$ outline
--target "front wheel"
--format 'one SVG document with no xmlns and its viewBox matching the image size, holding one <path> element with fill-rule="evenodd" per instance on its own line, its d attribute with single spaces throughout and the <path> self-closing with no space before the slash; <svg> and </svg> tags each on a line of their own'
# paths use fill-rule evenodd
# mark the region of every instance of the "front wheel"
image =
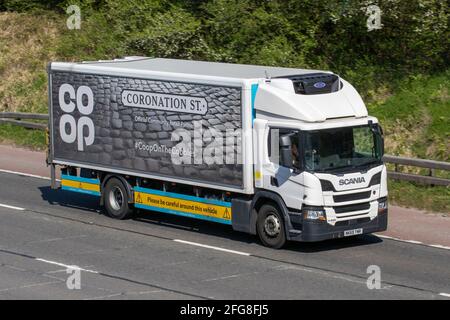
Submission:
<svg viewBox="0 0 450 320">
<path fill-rule="evenodd" d="M 116 178 L 110 178 L 107 182 L 105 187 L 103 193 L 105 204 L 105 208 L 108 215 L 109 216 L 116 219 L 126 219 L 130 217 L 133 213 L 133 209 L 128 202 L 128 197 L 126 188 L 120 180 Z"/>
<path fill-rule="evenodd" d="M 269 247 L 278 249 L 284 246 L 286 242 L 286 237 L 283 219 L 280 213 L 278 208 L 270 204 L 266 204 L 261 207 L 258 213 L 257 224 L 257 228 L 258 234 L 260 239 L 264 245 Z"/>
</svg>

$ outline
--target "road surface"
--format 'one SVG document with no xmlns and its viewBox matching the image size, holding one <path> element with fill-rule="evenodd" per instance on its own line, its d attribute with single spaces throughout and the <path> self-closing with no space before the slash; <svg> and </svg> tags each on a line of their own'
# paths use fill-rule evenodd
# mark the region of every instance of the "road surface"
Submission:
<svg viewBox="0 0 450 320">
<path fill-rule="evenodd" d="M 96 197 L 49 189 L 49 180 L 0 172 L 0 299 L 450 299 L 450 250 L 388 239 L 370 235 L 312 244 L 292 243 L 282 250 L 275 250 L 263 247 L 256 237 L 232 231 L 232 227 L 151 212 L 141 212 L 133 219 L 122 222 L 103 216 Z M 367 268 L 372 265 L 379 266 L 381 273 L 381 289 L 367 288 Z M 66 282 L 72 274 L 67 272 L 68 265 L 80 267 L 80 289 L 69 289 Z"/>
<path fill-rule="evenodd" d="M 406 208 L 390 205 L 389 210 L 390 214 L 389 219 L 389 226 L 387 231 L 381 233 L 382 236 L 397 239 L 408 240 L 413 242 L 447 247 L 450 248 L 450 222 L 449 213 L 426 213 L 420 210 L 410 208 Z M 34 176 L 49 177 L 50 171 L 46 164 L 46 156 L 45 152 L 39 151 L 33 151 L 23 148 L 0 144 L 0 172 L 19 172 Z M 55 173 L 59 176 L 59 170 Z"/>
</svg>

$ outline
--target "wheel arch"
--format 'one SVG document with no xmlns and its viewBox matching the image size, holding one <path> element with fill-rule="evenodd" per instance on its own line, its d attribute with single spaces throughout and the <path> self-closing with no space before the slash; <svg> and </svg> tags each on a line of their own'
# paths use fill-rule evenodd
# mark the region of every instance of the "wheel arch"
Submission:
<svg viewBox="0 0 450 320">
<path fill-rule="evenodd" d="M 251 207 L 250 226 L 250 234 L 257 234 L 256 228 L 258 213 L 259 209 L 265 204 L 270 204 L 274 205 L 279 208 L 281 214 L 283 218 L 283 222 L 285 227 L 286 235 L 287 239 L 289 239 L 289 231 L 292 227 L 290 221 L 287 207 L 284 202 L 282 198 L 277 193 L 269 191 L 264 190 L 260 190 L 254 195 Z"/>
<path fill-rule="evenodd" d="M 127 179 L 121 175 L 108 173 L 101 177 L 101 189 L 100 187 L 101 193 L 100 204 L 104 206 L 104 195 L 103 191 L 105 187 L 109 180 L 113 178 L 120 180 L 125 187 L 127 192 L 127 202 L 130 203 L 134 203 L 134 194 L 133 189 L 131 185 Z"/>
</svg>

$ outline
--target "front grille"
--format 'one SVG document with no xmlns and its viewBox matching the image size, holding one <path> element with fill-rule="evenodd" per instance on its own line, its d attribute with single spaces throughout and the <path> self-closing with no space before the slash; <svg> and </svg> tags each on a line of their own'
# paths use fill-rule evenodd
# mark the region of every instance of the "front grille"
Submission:
<svg viewBox="0 0 450 320">
<path fill-rule="evenodd" d="M 370 210 L 370 203 L 362 203 L 360 204 L 356 204 L 344 206 L 338 206 L 334 207 L 334 210 L 336 214 L 344 213 L 348 213 L 356 211 Z"/>
<path fill-rule="evenodd" d="M 335 195 L 333 196 L 334 202 L 342 202 L 358 200 L 370 198 L 371 192 L 372 191 L 365 191 L 367 192 L 353 193 L 341 195 Z"/>
<path fill-rule="evenodd" d="M 336 227 L 343 226 L 350 226 L 350 224 L 351 220 L 346 220 L 342 221 L 337 221 L 335 224 Z M 371 221 L 369 217 L 365 217 L 367 218 L 362 218 L 356 219 L 356 223 L 359 224 L 361 224 L 366 223 Z"/>
<path fill-rule="evenodd" d="M 369 217 L 365 217 L 367 218 L 361 218 L 357 219 L 357 223 L 359 224 L 362 223 L 366 223 L 371 221 Z"/>
</svg>

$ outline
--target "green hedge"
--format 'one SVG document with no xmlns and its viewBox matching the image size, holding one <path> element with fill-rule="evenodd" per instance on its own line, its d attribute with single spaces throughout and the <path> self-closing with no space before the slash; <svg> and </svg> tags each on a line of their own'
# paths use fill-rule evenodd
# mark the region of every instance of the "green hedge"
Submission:
<svg viewBox="0 0 450 320">
<path fill-rule="evenodd" d="M 74 60 L 103 59 L 126 55 L 139 55 L 299 67 L 329 69 L 334 71 L 351 81 L 363 95 L 383 84 L 394 85 L 396 80 L 404 78 L 411 74 L 431 73 L 448 67 L 450 51 L 448 25 L 449 11 L 444 0 L 380 0 L 375 2 L 381 9 L 382 29 L 368 31 L 366 9 L 374 1 L 362 0 L 324 1 L 320 0 L 200 0 L 194 1 L 172 0 L 31 0 L 4 0 L 2 9 L 24 11 L 40 8 L 52 9 L 64 16 L 67 5 L 77 4 L 82 8 L 82 30 L 65 30 L 58 53 L 61 57 Z"/>
<path fill-rule="evenodd" d="M 11 11 L 24 12 L 31 11 L 37 9 L 50 9 L 57 10 L 58 6 L 61 6 L 66 2 L 62 0 L 2 0 L 0 3 L 0 11 Z"/>
</svg>

